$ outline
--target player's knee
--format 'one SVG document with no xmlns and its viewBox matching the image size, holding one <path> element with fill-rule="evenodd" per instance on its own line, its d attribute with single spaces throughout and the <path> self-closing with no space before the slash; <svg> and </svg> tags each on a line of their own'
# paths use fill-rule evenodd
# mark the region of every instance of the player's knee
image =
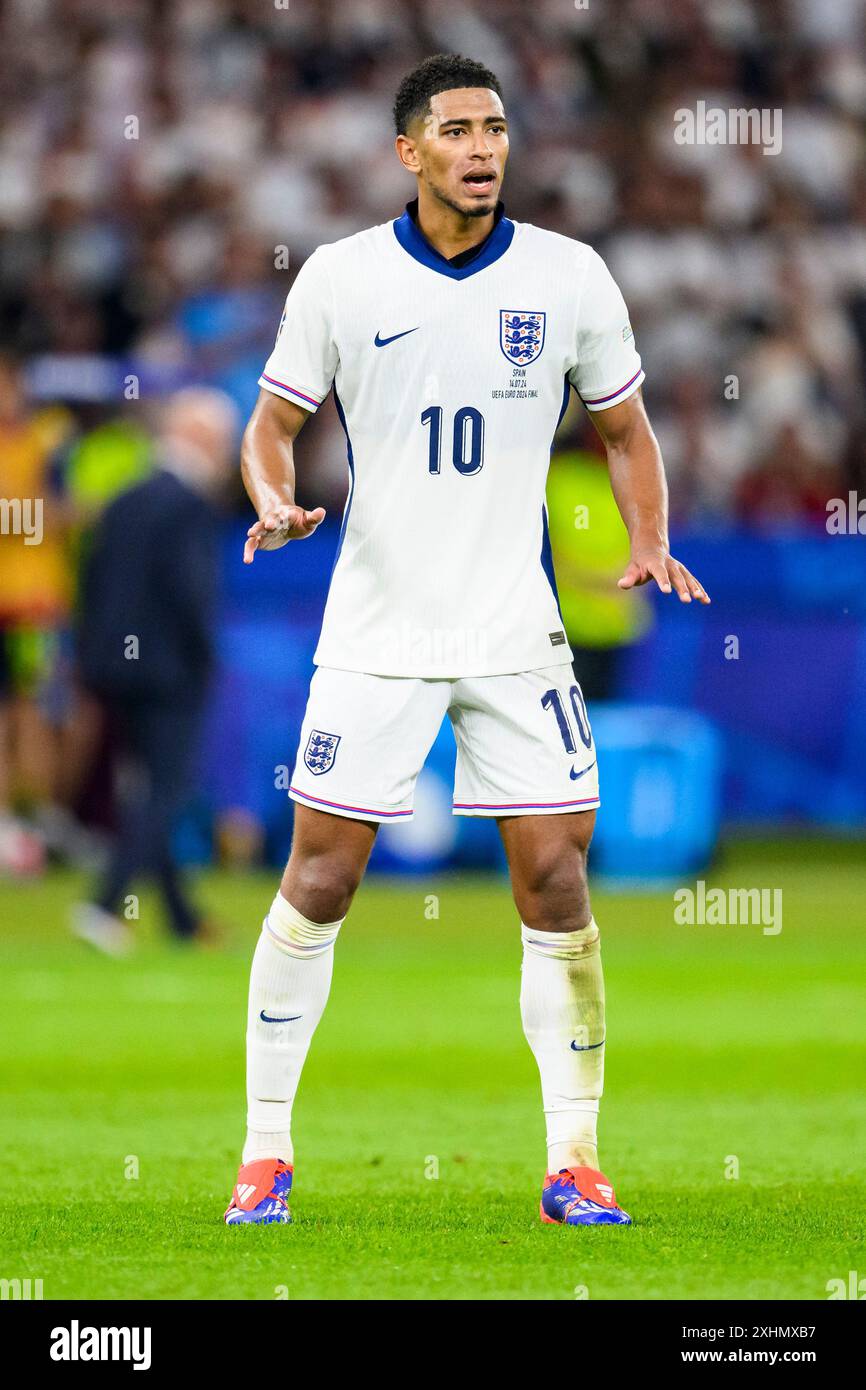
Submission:
<svg viewBox="0 0 866 1390">
<path fill-rule="evenodd" d="M 589 895 L 586 870 L 586 851 L 573 849 L 568 855 L 550 852 L 537 855 L 528 872 L 523 873 L 521 884 L 515 886 L 515 899 L 524 924 L 537 930 L 574 930 L 586 924 L 589 914 Z"/>
<path fill-rule="evenodd" d="M 293 852 L 284 876 L 282 892 L 296 909 L 311 920 L 321 922 L 337 921 L 346 916 L 363 873 L 363 866 L 355 865 L 350 858 L 335 851 L 299 856 Z"/>
<path fill-rule="evenodd" d="M 567 855 L 552 848 L 535 855 L 530 866 L 523 871 L 523 884 L 533 896 L 544 897 L 575 891 L 586 885 L 586 852 L 572 848 Z"/>
</svg>

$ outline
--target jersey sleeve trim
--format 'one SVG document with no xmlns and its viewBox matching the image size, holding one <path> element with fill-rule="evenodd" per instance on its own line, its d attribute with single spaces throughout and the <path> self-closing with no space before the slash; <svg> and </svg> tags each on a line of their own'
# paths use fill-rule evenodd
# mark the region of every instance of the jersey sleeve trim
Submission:
<svg viewBox="0 0 866 1390">
<path fill-rule="evenodd" d="M 646 377 L 643 369 L 639 369 L 637 373 L 626 383 L 613 392 L 591 399 L 581 396 L 582 401 L 587 409 L 591 411 L 609 408 L 625 399 L 640 387 Z"/>
<path fill-rule="evenodd" d="M 317 399 L 312 395 L 280 381 L 263 372 L 258 383 L 262 388 L 287 399 L 296 400 L 306 409 L 313 413 L 317 411 L 324 398 Z"/>
</svg>

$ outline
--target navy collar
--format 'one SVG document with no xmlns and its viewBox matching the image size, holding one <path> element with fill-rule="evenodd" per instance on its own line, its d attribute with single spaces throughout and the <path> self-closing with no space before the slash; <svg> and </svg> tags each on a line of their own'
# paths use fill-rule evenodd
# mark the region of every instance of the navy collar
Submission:
<svg viewBox="0 0 866 1390">
<path fill-rule="evenodd" d="M 478 245 L 450 260 L 433 247 L 424 235 L 416 221 L 418 204 L 417 199 L 408 204 L 404 213 L 392 223 L 396 238 L 405 251 L 420 263 L 452 279 L 462 280 L 485 268 L 500 258 L 509 248 L 515 232 L 515 224 L 504 216 L 504 205 L 500 201 L 496 208 L 494 226 L 488 236 Z"/>
</svg>

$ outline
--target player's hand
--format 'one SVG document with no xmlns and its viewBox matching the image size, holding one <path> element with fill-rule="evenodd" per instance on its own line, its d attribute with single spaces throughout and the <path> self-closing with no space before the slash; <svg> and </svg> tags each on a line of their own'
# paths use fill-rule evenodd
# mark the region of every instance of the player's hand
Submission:
<svg viewBox="0 0 866 1390">
<path fill-rule="evenodd" d="M 704 604 L 709 604 L 711 600 L 699 581 L 679 562 L 665 550 L 660 547 L 636 550 L 623 575 L 618 581 L 618 587 L 624 591 L 654 581 L 663 593 L 676 592 L 682 602 L 690 603 L 693 597 Z"/>
<path fill-rule="evenodd" d="M 251 563 L 257 550 L 276 550 L 291 540 L 304 539 L 310 536 L 325 517 L 325 510 L 320 507 L 310 511 L 294 504 L 284 504 L 266 513 L 248 529 L 244 550 L 244 563 Z"/>
</svg>

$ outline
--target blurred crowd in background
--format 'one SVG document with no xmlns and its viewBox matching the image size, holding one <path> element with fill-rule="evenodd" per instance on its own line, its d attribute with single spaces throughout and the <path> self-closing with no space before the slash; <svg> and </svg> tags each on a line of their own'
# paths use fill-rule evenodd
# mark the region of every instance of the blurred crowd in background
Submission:
<svg viewBox="0 0 866 1390">
<path fill-rule="evenodd" d="M 70 639 L 78 573 L 89 530 L 109 500 L 153 469 L 154 408 L 169 393 L 197 383 L 220 389 L 247 415 L 293 274 L 315 247 L 398 215 L 414 191 L 392 151 L 391 103 L 401 75 L 431 51 L 459 51 L 489 64 L 502 80 L 513 140 L 504 198 L 508 214 L 590 242 L 605 256 L 626 297 L 646 373 L 644 395 L 668 465 L 675 527 L 825 528 L 827 498 L 866 488 L 862 443 L 866 376 L 866 0 L 340 0 L 6 0 L 0 21 L 0 454 L 0 498 L 45 498 L 44 539 L 28 549 L 20 536 L 0 534 L 0 737 L 7 751 L 0 779 L 0 817 L 21 778 L 47 840 L 73 836 L 65 811 L 97 735 L 92 711 L 75 693 Z M 677 144 L 674 113 L 701 100 L 711 107 L 782 111 L 781 150 L 770 155 L 758 144 Z M 339 510 L 346 488 L 345 443 L 330 407 L 304 435 L 301 501 Z M 573 404 L 559 436 L 563 460 L 591 471 L 599 450 L 582 411 Z M 619 547 L 611 541 L 598 563 L 616 568 Z M 619 642 L 643 630 L 637 608 Z M 558 564 L 568 569 L 570 557 L 566 521 Z M 239 516 L 246 505 L 238 486 L 231 504 Z"/>
<path fill-rule="evenodd" d="M 3 13 L 0 89 L 0 312 L 4 339 L 27 355 L 36 392 L 122 406 L 120 380 L 102 358 L 139 372 L 144 399 L 183 372 L 226 388 L 246 411 L 293 272 L 316 246 L 397 215 L 413 190 L 393 154 L 390 108 L 399 77 L 420 57 L 437 50 L 463 51 L 491 65 L 503 81 L 514 140 L 505 193 L 509 214 L 591 242 L 605 254 L 628 300 L 647 374 L 645 394 L 665 450 L 678 516 L 732 516 L 769 522 L 822 512 L 821 502 L 857 464 L 866 335 L 866 8 L 861 0 L 593 0 L 580 9 L 570 0 L 342 0 L 171 0 L 7 0 Z M 759 145 L 680 145 L 674 141 L 674 113 L 701 100 L 714 107 L 782 110 L 781 152 L 766 155 Z M 343 450 L 321 432 L 315 452 L 329 501 L 344 487 Z M 722 393 L 730 375 L 738 377 L 738 404 Z M 288 269 L 274 267 L 280 246 L 288 249 Z"/>
</svg>

